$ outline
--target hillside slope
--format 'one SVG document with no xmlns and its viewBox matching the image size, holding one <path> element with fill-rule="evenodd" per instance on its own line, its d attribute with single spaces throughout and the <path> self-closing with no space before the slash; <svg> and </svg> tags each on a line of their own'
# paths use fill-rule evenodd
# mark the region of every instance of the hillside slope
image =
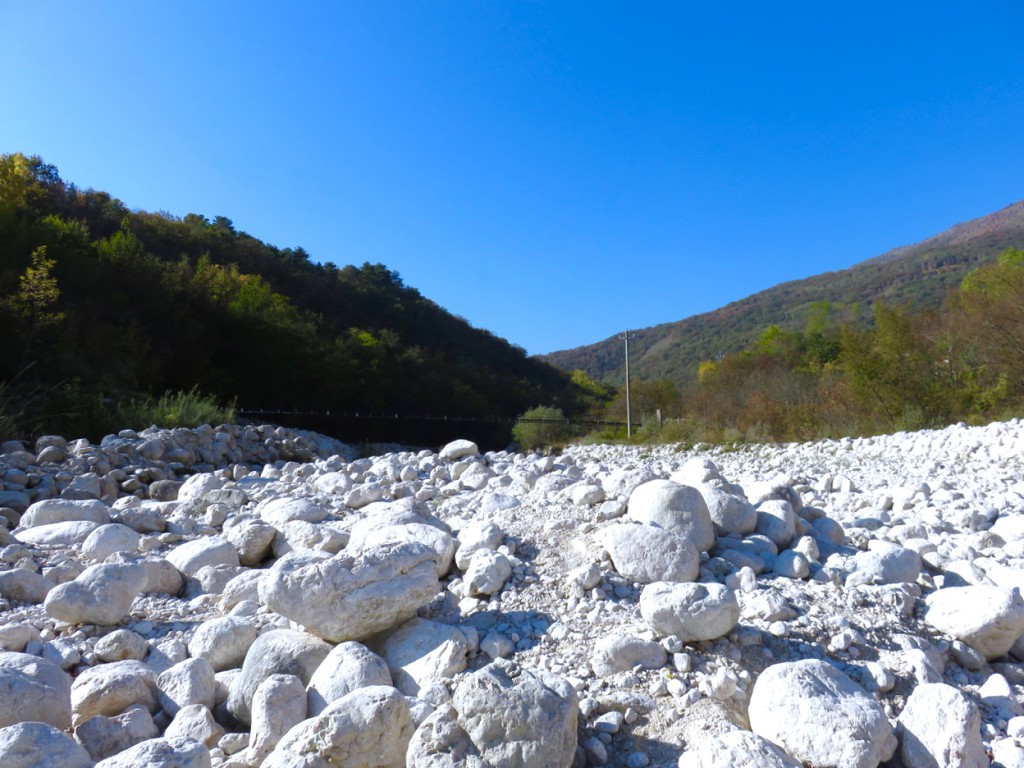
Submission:
<svg viewBox="0 0 1024 768">
<path fill-rule="evenodd" d="M 416 416 L 509 418 L 539 403 L 555 403 L 572 412 L 578 392 L 567 375 L 483 329 L 474 328 L 405 284 L 385 265 L 340 266 L 313 263 L 303 249 L 279 249 L 236 229 L 227 217 L 183 216 L 132 210 L 106 192 L 79 188 L 61 179 L 56 168 L 35 157 L 0 155 L 0 331 L 5 351 L 0 357 L 0 393 L 35 414 L 83 414 L 98 403 L 193 387 L 244 408 Z M 63 428 L 44 418 L 38 427 Z"/>
<path fill-rule="evenodd" d="M 1024 200 L 991 214 L 960 224 L 915 245 L 902 246 L 841 271 L 829 272 L 800 280 L 783 283 L 713 311 L 636 331 L 630 346 L 632 374 L 644 379 L 666 378 L 681 382 L 692 376 L 699 362 L 723 353 L 736 352 L 750 345 L 764 329 L 773 323 L 790 330 L 803 328 L 812 305 L 824 301 L 866 307 L 877 300 L 919 308 L 939 306 L 945 296 L 974 268 L 990 262 L 1005 248 L 1024 246 Z M 565 370 L 582 369 L 597 380 L 621 381 L 624 373 L 622 340 L 616 336 L 597 343 L 546 355 L 541 358 Z"/>
</svg>

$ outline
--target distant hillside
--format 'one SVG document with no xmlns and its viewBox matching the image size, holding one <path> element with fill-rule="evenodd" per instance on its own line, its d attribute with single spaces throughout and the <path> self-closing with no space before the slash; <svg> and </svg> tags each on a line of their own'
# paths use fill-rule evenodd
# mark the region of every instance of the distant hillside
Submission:
<svg viewBox="0 0 1024 768">
<path fill-rule="evenodd" d="M 38 428 L 86 430 L 83 420 L 101 404 L 167 390 L 199 390 L 245 409 L 314 410 L 347 413 L 476 418 L 509 418 L 539 404 L 556 404 L 571 413 L 578 405 L 579 391 L 565 373 L 482 329 L 476 329 L 422 295 L 384 265 L 341 266 L 314 263 L 303 249 L 278 249 L 236 229 L 227 217 L 183 216 L 133 210 L 106 192 L 80 188 L 61 179 L 56 168 L 35 157 L 0 155 L 0 336 L 4 341 L 0 364 L 0 411 L 18 412 Z"/>
<path fill-rule="evenodd" d="M 922 308 L 937 306 L 971 269 L 990 262 L 1005 248 L 1024 246 L 1024 200 L 994 213 L 955 226 L 918 244 L 899 247 L 847 269 L 780 284 L 711 312 L 635 331 L 635 340 L 630 343 L 631 373 L 643 379 L 666 378 L 681 382 L 692 377 L 699 362 L 748 347 L 767 326 L 776 324 L 790 331 L 804 328 L 811 306 L 822 301 L 867 307 L 876 300 Z M 565 370 L 582 369 L 595 379 L 617 382 L 623 380 L 623 342 L 613 337 L 597 343 L 546 355 L 541 358 Z"/>
</svg>

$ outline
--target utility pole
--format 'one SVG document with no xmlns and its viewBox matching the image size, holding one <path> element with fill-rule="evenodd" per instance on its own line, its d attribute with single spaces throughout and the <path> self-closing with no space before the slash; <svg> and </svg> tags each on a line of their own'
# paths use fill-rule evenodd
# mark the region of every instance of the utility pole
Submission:
<svg viewBox="0 0 1024 768">
<path fill-rule="evenodd" d="M 627 439 L 631 439 L 631 408 L 630 387 L 629 364 L 629 339 L 633 338 L 627 329 L 619 338 L 624 339 L 625 353 L 625 371 L 626 393 L 626 409 L 627 431 Z"/>
</svg>

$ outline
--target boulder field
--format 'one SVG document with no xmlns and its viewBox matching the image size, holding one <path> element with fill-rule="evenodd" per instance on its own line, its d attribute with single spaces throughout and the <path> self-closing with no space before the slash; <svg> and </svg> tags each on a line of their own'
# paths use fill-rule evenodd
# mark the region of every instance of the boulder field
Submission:
<svg viewBox="0 0 1024 768">
<path fill-rule="evenodd" d="M 558 455 L 485 452 L 463 439 L 435 451 L 383 448 L 370 458 L 321 435 L 268 426 L 125 431 L 94 444 L 52 436 L 0 445 L 0 765 L 7 767 L 346 768 L 674 768 L 1022 768 L 1024 756 L 1024 421 L 864 438 L 733 448 L 571 446 Z"/>
</svg>

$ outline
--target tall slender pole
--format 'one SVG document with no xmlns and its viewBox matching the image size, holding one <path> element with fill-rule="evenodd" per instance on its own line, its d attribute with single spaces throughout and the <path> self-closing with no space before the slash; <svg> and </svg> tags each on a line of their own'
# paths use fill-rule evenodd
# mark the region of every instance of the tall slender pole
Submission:
<svg viewBox="0 0 1024 768">
<path fill-rule="evenodd" d="M 631 439 L 631 407 L 630 386 L 629 363 L 629 344 L 630 334 L 627 329 L 620 338 L 624 339 L 625 353 L 625 379 L 627 434 L 627 439 Z"/>
</svg>

